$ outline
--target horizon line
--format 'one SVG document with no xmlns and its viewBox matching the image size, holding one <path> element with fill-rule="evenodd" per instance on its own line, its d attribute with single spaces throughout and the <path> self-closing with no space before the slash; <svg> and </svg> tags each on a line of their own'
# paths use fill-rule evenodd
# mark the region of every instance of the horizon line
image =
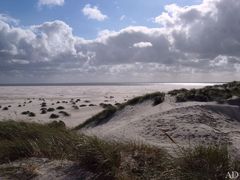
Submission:
<svg viewBox="0 0 240 180">
<path fill-rule="evenodd" d="M 214 82 L 85 82 L 67 83 L 0 83 L 0 86 L 51 86 L 72 85 L 70 86 L 87 85 L 91 86 L 98 85 L 126 85 L 133 84 L 131 85 L 148 84 L 154 83 L 165 84 L 199 84 L 197 83 L 202 84 L 221 83 L 225 83 L 231 82 L 233 81 L 226 81 L 222 82 L 216 81 L 212 81 Z"/>
</svg>

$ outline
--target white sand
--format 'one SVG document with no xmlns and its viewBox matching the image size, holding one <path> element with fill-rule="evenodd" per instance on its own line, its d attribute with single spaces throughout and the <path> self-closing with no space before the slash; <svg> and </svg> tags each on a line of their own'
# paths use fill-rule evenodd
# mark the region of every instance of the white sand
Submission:
<svg viewBox="0 0 240 180">
<path fill-rule="evenodd" d="M 148 84 L 137 85 L 127 86 L 4 86 L 0 87 L 0 106 L 3 106 L 0 110 L 0 119 L 3 120 L 10 120 L 8 119 L 16 120 L 33 121 L 42 123 L 51 121 L 56 119 L 49 119 L 49 116 L 53 113 L 58 114 L 59 111 L 49 112 L 46 114 L 40 114 L 40 110 L 42 101 L 38 98 L 44 98 L 47 104 L 47 108 L 51 107 L 55 108 L 59 106 L 63 106 L 66 108 L 65 111 L 72 115 L 69 117 L 65 117 L 61 115 L 57 120 L 63 120 L 68 127 L 72 127 L 76 126 L 80 124 L 90 117 L 97 113 L 103 109 L 98 105 L 101 103 L 112 103 L 110 104 L 120 103 L 135 96 L 141 95 L 147 93 L 158 91 L 166 91 L 178 88 L 197 88 L 212 84 L 200 84 L 196 83 L 190 84 L 181 84 L 177 83 L 169 84 L 150 83 Z M 75 100 L 79 98 L 81 101 L 77 103 L 79 109 L 75 110 L 70 102 L 71 98 Z M 37 117 L 30 117 L 20 114 L 24 111 L 30 111 L 35 113 Z M 3 111 L 2 108 L 11 105 L 7 111 Z M 88 104 L 93 104 L 98 106 L 89 107 Z M 87 107 L 79 107 L 79 106 L 83 104 L 87 105 Z M 68 101 L 68 104 L 62 103 L 63 101 Z M 56 104 L 57 101 L 61 101 L 61 104 Z M 86 100 L 90 101 L 89 103 L 83 102 Z M 26 102 L 25 108 L 23 106 L 24 102 Z M 114 96 L 111 99 L 110 96 Z M 29 101 L 33 101 L 30 104 Z M 21 105 L 21 107 L 17 106 Z"/>
</svg>

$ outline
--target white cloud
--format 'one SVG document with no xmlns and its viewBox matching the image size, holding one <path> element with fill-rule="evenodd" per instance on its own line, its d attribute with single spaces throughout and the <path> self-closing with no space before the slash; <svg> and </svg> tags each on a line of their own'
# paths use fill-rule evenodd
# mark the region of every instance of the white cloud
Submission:
<svg viewBox="0 0 240 180">
<path fill-rule="evenodd" d="M 64 0 L 39 0 L 38 3 L 39 6 L 60 6 L 64 5 Z"/>
<path fill-rule="evenodd" d="M 93 6 L 93 7 L 89 4 L 87 4 L 82 10 L 83 14 L 89 18 L 89 19 L 93 19 L 99 21 L 103 21 L 108 18 L 108 16 L 103 14 L 102 13 L 98 8 L 97 6 Z"/>
<path fill-rule="evenodd" d="M 134 42 L 133 47 L 140 48 L 152 47 L 153 46 L 151 42 L 137 42 L 139 43 L 135 43 Z"/>
<path fill-rule="evenodd" d="M 6 22 L 10 24 L 13 24 L 18 25 L 19 24 L 19 20 L 11 17 L 6 14 L 0 14 L 0 20 Z"/>
</svg>

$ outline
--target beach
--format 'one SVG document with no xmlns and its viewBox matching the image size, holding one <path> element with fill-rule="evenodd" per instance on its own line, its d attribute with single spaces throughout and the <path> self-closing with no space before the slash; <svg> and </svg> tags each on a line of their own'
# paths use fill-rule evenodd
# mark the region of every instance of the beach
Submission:
<svg viewBox="0 0 240 180">
<path fill-rule="evenodd" d="M 123 84 L 103 84 L 105 85 L 95 84 L 88 85 L 56 86 L 53 85 L 49 86 L 0 86 L 0 106 L 2 107 L 0 117 L 1 120 L 12 120 L 44 123 L 56 120 L 62 120 L 68 127 L 72 128 L 82 123 L 87 119 L 104 109 L 100 105 L 101 103 L 114 105 L 117 103 L 122 103 L 134 97 L 158 91 L 165 92 L 175 89 L 184 88 L 188 89 L 195 88 L 200 88 L 208 85 L 212 85 L 215 83 L 133 83 Z M 54 108 L 54 110 L 41 115 L 41 108 Z M 21 114 L 27 111 L 32 112 L 36 115 L 33 118 L 26 115 Z M 49 118 L 52 114 L 56 114 L 60 116 L 57 118 Z M 64 116 L 60 111 L 68 112 L 69 116 Z M 46 107 L 42 107 L 42 102 L 46 102 Z M 8 110 L 2 110 L 4 107 L 8 107 Z M 65 109 L 56 109 L 61 106 Z"/>
<path fill-rule="evenodd" d="M 0 90 L 1 94 L 0 102 L 1 110 L 0 132 L 2 149 L 0 149 L 0 178 L 13 177 L 17 175 L 32 179 L 92 179 L 127 179 L 132 176 L 138 179 L 165 179 L 170 178 L 182 179 L 198 177 L 199 164 L 203 167 L 200 177 L 205 173 L 206 177 L 218 175 L 224 178 L 230 167 L 239 170 L 240 148 L 240 83 L 235 81 L 225 84 L 205 84 L 201 83 L 189 84 L 170 83 L 105 85 L 51 86 L 1 86 Z M 191 168 L 192 166 L 197 167 L 197 171 Z M 222 173 L 217 172 L 219 167 Z"/>
</svg>

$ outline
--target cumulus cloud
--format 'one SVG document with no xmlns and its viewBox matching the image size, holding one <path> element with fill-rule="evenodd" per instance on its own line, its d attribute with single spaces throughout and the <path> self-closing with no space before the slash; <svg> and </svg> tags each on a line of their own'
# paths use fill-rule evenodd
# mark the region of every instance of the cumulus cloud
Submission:
<svg viewBox="0 0 240 180">
<path fill-rule="evenodd" d="M 82 10 L 83 14 L 86 16 L 90 19 L 96 20 L 99 21 L 103 21 L 107 19 L 108 17 L 108 16 L 103 14 L 98 8 L 97 6 L 92 6 L 89 4 L 87 4 Z"/>
<path fill-rule="evenodd" d="M 135 43 L 134 42 L 133 47 L 140 48 L 152 47 L 152 43 L 150 42 L 137 42 L 139 43 Z"/>
<path fill-rule="evenodd" d="M 240 2 L 233 0 L 204 0 L 201 4 L 192 6 L 180 7 L 176 5 L 169 5 L 165 7 L 165 11 L 154 19 L 159 25 L 158 29 L 139 26 L 130 26 L 118 31 L 113 31 L 107 30 L 101 31 L 96 39 L 88 40 L 73 35 L 71 27 L 64 22 L 58 20 L 37 25 L 34 25 L 29 28 L 22 28 L 17 25 L 13 25 L 7 20 L 0 19 L 0 82 L 13 80 L 38 81 L 63 81 L 67 82 L 76 81 L 165 81 L 223 81 L 239 79 L 240 65 Z"/>
<path fill-rule="evenodd" d="M 39 0 L 38 3 L 39 6 L 60 6 L 64 5 L 64 0 Z"/>
<path fill-rule="evenodd" d="M 6 22 L 10 24 L 18 25 L 19 24 L 19 20 L 11 17 L 12 16 L 10 16 L 6 14 L 0 14 L 0 21 L 2 21 Z"/>
</svg>

